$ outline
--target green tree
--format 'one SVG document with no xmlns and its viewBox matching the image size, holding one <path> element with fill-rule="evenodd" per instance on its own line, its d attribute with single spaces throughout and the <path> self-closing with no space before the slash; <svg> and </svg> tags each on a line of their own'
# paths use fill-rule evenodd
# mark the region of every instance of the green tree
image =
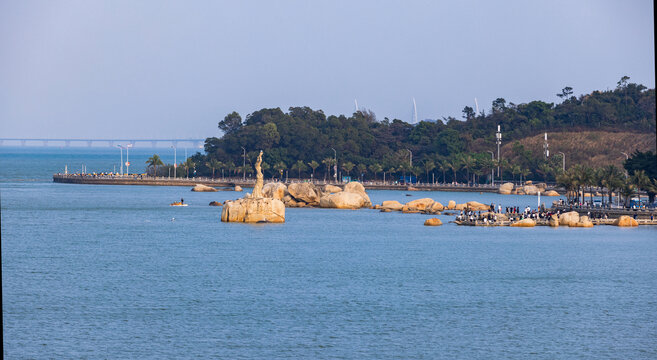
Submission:
<svg viewBox="0 0 657 360">
<path fill-rule="evenodd" d="M 307 171 L 308 169 L 308 168 L 302 160 L 298 160 L 292 165 L 291 170 L 298 170 L 298 178 L 301 179 L 301 172 L 303 171 Z"/>
<path fill-rule="evenodd" d="M 215 170 L 223 166 L 222 162 L 221 162 L 214 158 L 213 158 L 208 161 L 204 164 L 210 169 L 211 169 L 212 175 L 213 180 L 215 176 Z"/>
<path fill-rule="evenodd" d="M 362 181 L 364 180 L 363 176 L 367 171 L 367 165 L 361 163 L 357 165 L 357 167 L 360 179 Z"/>
<path fill-rule="evenodd" d="M 349 161 L 342 163 L 341 169 L 346 172 L 347 175 L 349 175 L 355 166 L 356 165 Z"/>
<path fill-rule="evenodd" d="M 157 166 L 163 166 L 164 164 L 161 159 L 157 154 L 155 154 L 149 158 L 146 162 L 148 168 L 153 167 L 154 167 L 154 176 L 157 177 Z"/>
<path fill-rule="evenodd" d="M 236 112 L 232 112 L 224 117 L 224 119 L 218 123 L 218 128 L 228 135 L 235 133 L 241 128 L 242 124 L 242 119 L 240 115 Z"/>
<path fill-rule="evenodd" d="M 376 180 L 377 174 L 382 171 L 383 171 L 383 167 L 379 164 L 378 163 L 374 163 L 368 166 L 369 170 L 373 175 L 374 173 L 374 180 Z"/>
<path fill-rule="evenodd" d="M 312 176 L 314 179 L 314 175 L 316 168 L 318 168 L 320 164 L 317 161 L 313 160 L 308 163 L 309 166 L 312 170 Z"/>
<path fill-rule="evenodd" d="M 423 164 L 423 167 L 425 171 L 426 179 L 426 183 L 429 183 L 429 172 L 433 171 L 436 167 L 436 164 L 431 160 L 425 160 Z"/>
<path fill-rule="evenodd" d="M 275 170 L 280 173 L 280 178 L 282 181 L 283 177 L 283 172 L 287 169 L 287 165 L 282 161 L 280 161 L 273 166 L 274 170 Z"/>
<path fill-rule="evenodd" d="M 186 172 L 186 176 L 188 179 L 189 175 L 189 170 L 190 168 L 194 168 L 196 165 L 192 158 L 187 158 L 183 164 L 184 167 Z"/>
<path fill-rule="evenodd" d="M 644 170 L 635 170 L 631 177 L 631 182 L 635 185 L 637 192 L 637 196 L 640 204 L 640 191 L 642 190 L 647 191 L 651 189 L 652 184 L 650 178 L 649 179 Z"/>
</svg>

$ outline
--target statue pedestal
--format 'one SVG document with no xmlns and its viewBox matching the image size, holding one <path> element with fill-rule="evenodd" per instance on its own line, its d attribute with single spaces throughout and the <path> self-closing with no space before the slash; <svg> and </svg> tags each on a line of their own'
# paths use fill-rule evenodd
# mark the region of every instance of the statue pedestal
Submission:
<svg viewBox="0 0 657 360">
<path fill-rule="evenodd" d="M 265 223 L 285 223 L 285 206 L 283 202 L 277 199 L 265 198 L 246 198 L 233 201 L 226 201 L 222 209 L 221 222 Z"/>
</svg>

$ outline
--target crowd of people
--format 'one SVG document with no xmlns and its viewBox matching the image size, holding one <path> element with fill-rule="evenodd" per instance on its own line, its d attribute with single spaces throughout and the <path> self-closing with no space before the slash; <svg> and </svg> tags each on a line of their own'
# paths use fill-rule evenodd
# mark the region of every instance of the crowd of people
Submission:
<svg viewBox="0 0 657 360">
<path fill-rule="evenodd" d="M 496 206 L 492 203 L 488 211 L 484 211 L 462 210 L 456 218 L 457 221 L 478 222 L 482 222 L 486 224 L 492 223 L 493 224 L 503 221 L 511 221 L 511 222 L 530 218 L 528 219 L 538 220 L 547 219 L 554 214 L 554 213 L 546 209 L 543 205 L 538 209 L 533 209 L 529 206 L 522 208 L 517 206 L 507 207 L 504 208 L 504 213 L 501 205 Z"/>
</svg>

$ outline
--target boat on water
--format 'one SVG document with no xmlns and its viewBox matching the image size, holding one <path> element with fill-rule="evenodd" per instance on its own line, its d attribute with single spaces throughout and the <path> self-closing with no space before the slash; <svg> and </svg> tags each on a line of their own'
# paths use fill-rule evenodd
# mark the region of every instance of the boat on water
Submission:
<svg viewBox="0 0 657 360">
<path fill-rule="evenodd" d="M 173 202 L 175 203 L 171 203 L 170 206 L 188 206 L 188 204 L 185 204 L 181 202 Z"/>
</svg>

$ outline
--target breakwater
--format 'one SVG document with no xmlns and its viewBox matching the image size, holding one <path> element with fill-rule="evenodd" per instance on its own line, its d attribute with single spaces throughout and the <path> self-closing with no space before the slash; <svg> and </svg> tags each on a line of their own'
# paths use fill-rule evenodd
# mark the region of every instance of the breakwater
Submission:
<svg viewBox="0 0 657 360">
<path fill-rule="evenodd" d="M 133 185 L 156 186 L 192 186 L 199 184 L 220 188 L 231 188 L 235 186 L 247 187 L 253 187 L 255 180 L 232 178 L 219 178 L 215 179 L 207 178 L 181 178 L 151 177 L 139 175 L 103 175 L 81 174 L 53 174 L 53 182 L 57 183 L 80 184 L 111 185 Z M 496 193 L 498 188 L 497 186 L 479 184 L 475 186 L 470 186 L 463 184 L 400 184 L 377 182 L 362 182 L 366 190 L 396 190 L 419 191 L 476 192 Z M 344 185 L 344 183 L 340 183 L 320 181 L 313 181 L 314 185 L 322 186 L 327 184 L 336 185 Z M 294 179 L 283 183 L 287 185 L 306 181 Z"/>
</svg>

